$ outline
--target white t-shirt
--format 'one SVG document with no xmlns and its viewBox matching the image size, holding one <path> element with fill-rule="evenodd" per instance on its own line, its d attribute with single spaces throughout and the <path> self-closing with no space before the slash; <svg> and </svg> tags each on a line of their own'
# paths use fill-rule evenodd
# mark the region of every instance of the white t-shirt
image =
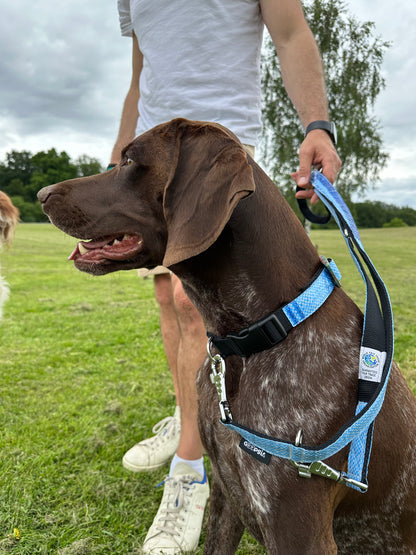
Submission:
<svg viewBox="0 0 416 555">
<path fill-rule="evenodd" d="M 244 144 L 256 146 L 261 129 L 260 53 L 264 26 L 258 0 L 118 0 L 118 6 L 122 36 L 131 36 L 134 29 L 144 61 L 140 79 L 139 117 L 136 133 L 141 134 L 156 125 L 177 117 L 221 123 L 235 133 Z"/>
</svg>

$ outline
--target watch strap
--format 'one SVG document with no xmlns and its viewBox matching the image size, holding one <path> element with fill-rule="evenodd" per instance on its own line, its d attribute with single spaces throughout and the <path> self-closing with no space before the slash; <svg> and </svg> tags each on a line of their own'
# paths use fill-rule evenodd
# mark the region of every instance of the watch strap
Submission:
<svg viewBox="0 0 416 555">
<path fill-rule="evenodd" d="M 336 130 L 335 124 L 333 122 L 322 120 L 317 120 L 308 124 L 305 130 L 305 138 L 309 132 L 313 130 L 317 130 L 318 129 L 326 131 L 330 137 L 334 145 L 338 144 L 337 143 Z"/>
</svg>

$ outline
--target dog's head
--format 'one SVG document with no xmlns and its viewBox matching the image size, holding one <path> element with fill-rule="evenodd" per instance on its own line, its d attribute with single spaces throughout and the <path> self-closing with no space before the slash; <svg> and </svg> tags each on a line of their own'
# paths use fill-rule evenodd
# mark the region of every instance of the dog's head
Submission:
<svg viewBox="0 0 416 555">
<path fill-rule="evenodd" d="M 13 205 L 9 197 L 4 193 L 0 191 L 0 244 L 10 244 L 13 238 L 15 228 L 19 220 L 19 212 L 17 208 Z"/>
<path fill-rule="evenodd" d="M 43 209 L 54 225 L 70 235 L 82 240 L 70 257 L 78 269 L 97 275 L 119 270 L 143 267 L 150 268 L 162 264 L 168 267 L 201 253 L 214 243 L 223 230 L 239 200 L 253 192 L 255 188 L 252 171 L 245 152 L 237 138 L 221 125 L 178 119 L 159 125 L 136 139 L 124 149 L 121 163 L 114 169 L 99 175 L 66 181 L 42 189 L 38 194 Z"/>
</svg>

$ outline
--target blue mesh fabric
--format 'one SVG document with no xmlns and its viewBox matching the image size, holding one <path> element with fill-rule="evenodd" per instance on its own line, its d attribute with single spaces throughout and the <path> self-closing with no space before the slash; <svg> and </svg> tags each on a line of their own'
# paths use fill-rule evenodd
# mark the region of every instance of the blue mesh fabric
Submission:
<svg viewBox="0 0 416 555">
<path fill-rule="evenodd" d="M 316 311 L 326 300 L 334 288 L 334 283 L 332 278 L 328 271 L 324 270 L 319 277 L 313 284 L 283 309 L 284 312 L 293 326 L 295 326 L 304 320 Z M 330 261 L 330 265 L 338 280 L 341 279 L 341 275 L 334 261 Z"/>
</svg>

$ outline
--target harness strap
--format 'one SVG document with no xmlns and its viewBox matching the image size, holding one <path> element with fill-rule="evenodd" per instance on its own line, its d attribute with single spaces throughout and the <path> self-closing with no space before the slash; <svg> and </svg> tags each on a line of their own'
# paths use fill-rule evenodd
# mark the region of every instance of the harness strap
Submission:
<svg viewBox="0 0 416 555">
<path fill-rule="evenodd" d="M 317 311 L 331 293 L 335 285 L 340 286 L 339 281 L 341 275 L 334 261 L 321 257 L 322 264 L 313 277 L 296 298 L 267 316 L 237 333 L 230 333 L 223 337 L 207 332 L 212 344 L 217 348 L 223 358 L 233 355 L 244 357 L 270 348 L 281 342 L 293 328 Z"/>
<path fill-rule="evenodd" d="M 320 172 L 314 171 L 311 177 L 313 185 L 318 195 L 331 213 L 344 235 L 345 240 L 351 255 L 366 285 L 366 300 L 365 315 L 361 345 L 358 387 L 358 402 L 356 410 L 356 418 L 362 418 L 367 424 L 361 433 L 355 437 L 351 444 L 348 463 L 348 472 L 350 476 L 366 484 L 370 457 L 374 425 L 374 420 L 382 406 L 391 369 L 394 350 L 394 330 L 391 303 L 386 287 L 364 248 L 353 218 L 341 197 L 332 185 Z M 374 419 L 367 423 L 368 415 L 374 410 Z M 365 272 L 366 267 L 370 275 Z"/>
<path fill-rule="evenodd" d="M 227 410 L 221 421 L 225 426 L 237 432 L 253 445 L 273 455 L 290 460 L 295 463 L 311 463 L 309 469 L 313 472 L 314 463 L 329 458 L 351 443 L 348 464 L 348 474 L 341 473 L 344 478 L 343 483 L 363 493 L 367 488 L 367 473 L 371 450 L 374 421 L 383 404 L 392 362 L 394 345 L 392 309 L 387 289 L 365 251 L 354 221 L 345 203 L 329 181 L 320 172 L 314 171 L 311 177 L 313 187 L 340 227 L 352 257 L 366 285 L 366 305 L 359 365 L 359 377 L 358 400 L 355 416 L 348 422 L 328 441 L 320 445 L 312 447 L 303 446 L 297 442 L 288 442 L 265 435 L 243 426 L 232 420 L 231 411 Z M 365 266 L 370 275 L 366 273 Z"/>
</svg>

